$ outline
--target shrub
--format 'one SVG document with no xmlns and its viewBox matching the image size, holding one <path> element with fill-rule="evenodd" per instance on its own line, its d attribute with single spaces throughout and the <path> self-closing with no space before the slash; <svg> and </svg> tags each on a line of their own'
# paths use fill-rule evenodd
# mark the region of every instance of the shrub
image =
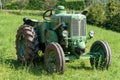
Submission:
<svg viewBox="0 0 120 80">
<path fill-rule="evenodd" d="M 84 0 L 72 0 L 74 1 L 70 0 L 72 1 L 59 0 L 58 0 L 58 4 L 56 5 L 62 5 L 66 7 L 68 9 L 79 10 L 83 10 L 85 6 L 85 4 Z"/>
<path fill-rule="evenodd" d="M 90 24 L 99 26 L 103 25 L 106 19 L 105 12 L 103 4 L 99 3 L 100 2 L 96 2 L 94 3 L 89 7 L 87 17 L 87 22 Z"/>
<path fill-rule="evenodd" d="M 25 9 L 28 4 L 29 1 L 27 0 L 2 0 L 3 2 L 4 7 L 3 5 L 4 9 Z"/>
<path fill-rule="evenodd" d="M 80 1 L 71 1 L 67 2 L 64 4 L 66 8 L 76 10 L 83 10 L 85 6 L 85 2 L 82 0 Z"/>
<path fill-rule="evenodd" d="M 84 0 L 85 2 L 85 4 L 87 7 L 91 5 L 90 4 L 92 3 L 92 0 Z"/>
<path fill-rule="evenodd" d="M 110 18 L 110 19 L 106 21 L 106 28 L 109 29 L 113 30 L 114 31 L 120 32 L 120 13 L 115 14 L 117 15 L 112 16 L 112 18 Z"/>
<path fill-rule="evenodd" d="M 18 0 L 17 2 L 19 9 L 25 9 L 29 2 L 28 0 Z"/>
<path fill-rule="evenodd" d="M 65 5 L 66 1 L 65 3 L 65 0 L 58 0 L 58 4 L 56 5 Z"/>
<path fill-rule="evenodd" d="M 89 7 L 87 16 L 88 20 L 87 18 L 89 24 L 91 24 L 104 27 L 104 28 L 113 30 L 119 32 L 120 32 L 120 3 L 114 0 L 110 0 L 106 5 L 107 6 L 102 6 L 105 4 L 98 3 L 100 2 L 94 3 Z"/>
<path fill-rule="evenodd" d="M 111 1 L 107 4 L 106 9 L 106 15 L 107 19 L 104 26 L 108 29 L 114 30 L 115 31 L 120 32 L 120 3 L 118 2 L 113 1 L 115 0 L 109 0 Z"/>
<path fill-rule="evenodd" d="M 40 10 L 38 9 L 42 10 L 45 9 L 45 10 L 51 7 L 53 7 L 57 5 L 62 5 L 66 7 L 68 9 L 81 10 L 85 7 L 85 3 L 84 0 L 78 0 L 74 1 L 76 0 L 71 1 L 59 0 L 2 0 L 3 4 L 3 8 L 6 9 L 25 9 L 36 10 Z"/>
<path fill-rule="evenodd" d="M 57 5 L 57 0 L 45 0 L 43 4 L 42 3 L 42 8 L 45 10 L 49 8 L 53 8 L 54 7 Z"/>
<path fill-rule="evenodd" d="M 17 3 L 15 2 L 10 2 L 12 3 L 7 3 L 4 7 L 7 9 L 18 9 L 19 8 Z"/>
<path fill-rule="evenodd" d="M 111 1 L 107 4 L 106 9 L 106 15 L 107 19 L 105 23 L 105 28 L 110 29 L 115 31 L 120 32 L 120 3 L 113 0 L 109 0 Z"/>
<path fill-rule="evenodd" d="M 37 10 L 41 9 L 42 11 L 42 6 L 44 1 L 42 0 L 29 0 L 29 2 L 26 8 L 26 9 L 33 10 Z"/>
<path fill-rule="evenodd" d="M 116 15 L 120 9 L 120 2 L 114 0 L 110 0 L 110 1 L 106 6 L 106 15 L 108 19 L 112 18 L 112 16 Z"/>
</svg>

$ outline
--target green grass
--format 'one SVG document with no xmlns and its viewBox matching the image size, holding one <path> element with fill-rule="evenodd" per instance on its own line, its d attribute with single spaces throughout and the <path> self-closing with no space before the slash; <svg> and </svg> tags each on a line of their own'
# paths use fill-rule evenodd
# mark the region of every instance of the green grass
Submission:
<svg viewBox="0 0 120 80">
<path fill-rule="evenodd" d="M 20 15 L 10 14 L 6 12 L 2 12 L 1 14 L 0 12 L 0 80 L 119 80 L 120 78 L 120 69 L 119 71 L 120 63 L 120 49 L 119 51 L 120 45 L 120 34 L 118 33 L 107 30 L 102 29 L 97 27 L 88 25 L 87 27 L 89 32 L 89 30 L 93 30 L 95 31 L 95 35 L 94 38 L 89 41 L 88 40 L 86 52 L 87 51 L 88 52 L 90 47 L 94 41 L 98 40 L 99 39 L 107 41 L 110 45 L 112 52 L 112 62 L 110 67 L 109 70 L 103 70 L 105 71 L 97 70 L 93 70 L 90 65 L 89 60 L 77 60 L 73 62 L 70 62 L 66 63 L 66 70 L 64 74 L 63 75 L 53 74 L 47 74 L 44 70 L 43 65 L 41 62 L 37 67 L 29 66 L 30 67 L 22 66 L 17 60 L 15 48 L 15 38 L 16 32 L 18 28 L 22 23 L 22 18 L 25 17 L 33 18 L 41 20 L 40 19 L 42 18 L 38 16 L 34 16 Z"/>
</svg>

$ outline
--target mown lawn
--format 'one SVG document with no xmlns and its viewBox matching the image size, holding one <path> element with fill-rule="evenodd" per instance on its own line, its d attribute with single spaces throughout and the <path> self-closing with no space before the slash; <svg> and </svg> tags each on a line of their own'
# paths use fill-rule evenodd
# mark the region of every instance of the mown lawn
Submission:
<svg viewBox="0 0 120 80">
<path fill-rule="evenodd" d="M 53 74 L 47 74 L 44 70 L 43 63 L 39 62 L 41 63 L 37 66 L 36 67 L 30 66 L 29 67 L 23 66 L 17 61 L 15 47 L 15 38 L 16 32 L 18 28 L 22 23 L 22 18 L 25 17 L 33 18 L 41 20 L 39 19 L 43 18 L 39 16 L 34 16 L 20 15 L 10 14 L 6 12 L 0 12 L 0 80 L 119 80 L 120 78 L 120 57 L 120 33 L 118 33 L 103 29 L 93 26 L 88 25 L 87 28 L 89 32 L 89 30 L 93 30 L 95 31 L 95 35 L 94 38 L 89 41 L 88 40 L 86 52 L 87 51 L 88 52 L 90 47 L 94 41 L 98 40 L 99 39 L 107 41 L 110 45 L 112 52 L 112 62 L 110 67 L 109 70 L 103 70 L 105 71 L 97 70 L 93 70 L 91 67 L 88 59 L 86 60 L 77 60 L 73 62 L 70 62 L 66 63 L 66 70 L 64 74 L 63 75 Z"/>
</svg>

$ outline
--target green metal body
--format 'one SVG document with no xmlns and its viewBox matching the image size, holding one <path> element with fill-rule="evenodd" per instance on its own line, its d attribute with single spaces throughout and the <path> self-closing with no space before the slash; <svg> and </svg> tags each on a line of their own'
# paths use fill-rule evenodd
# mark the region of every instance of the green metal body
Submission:
<svg viewBox="0 0 120 80">
<path fill-rule="evenodd" d="M 71 14 L 66 13 L 66 12 L 63 6 L 58 6 L 55 12 L 56 13 L 50 16 L 50 21 L 41 21 L 30 19 L 31 23 L 30 21 L 29 25 L 33 26 L 35 30 L 37 35 L 38 35 L 38 37 L 40 44 L 40 48 L 44 53 L 45 48 L 48 44 L 52 42 L 56 42 L 60 44 L 62 47 L 65 54 L 66 60 L 70 60 L 79 59 L 81 57 L 89 58 L 91 56 L 89 55 L 88 57 L 88 53 L 85 57 L 85 55 L 81 56 L 84 52 L 86 47 L 86 45 L 85 45 L 87 40 L 86 33 L 87 33 L 86 26 L 86 16 L 82 14 L 69 13 Z M 41 46 L 42 44 L 42 48 Z M 26 22 L 25 23 L 26 25 Z"/>
</svg>

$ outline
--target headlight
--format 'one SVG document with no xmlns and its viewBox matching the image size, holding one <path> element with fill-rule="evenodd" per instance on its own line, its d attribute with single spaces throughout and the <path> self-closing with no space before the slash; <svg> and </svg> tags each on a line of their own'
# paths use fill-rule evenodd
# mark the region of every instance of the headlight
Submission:
<svg viewBox="0 0 120 80">
<path fill-rule="evenodd" d="M 62 33 L 63 37 L 67 37 L 68 35 L 68 31 L 66 30 L 65 29 Z"/>
<path fill-rule="evenodd" d="M 91 39 L 94 35 L 95 34 L 94 31 L 91 31 L 90 30 L 89 35 Z"/>
</svg>

